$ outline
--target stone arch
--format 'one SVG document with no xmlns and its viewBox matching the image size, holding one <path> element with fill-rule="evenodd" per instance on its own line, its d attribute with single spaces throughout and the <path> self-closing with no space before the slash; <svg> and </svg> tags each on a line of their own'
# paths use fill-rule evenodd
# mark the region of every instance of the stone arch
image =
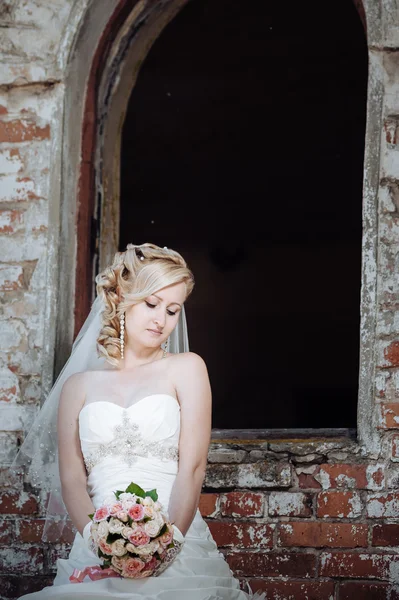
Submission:
<svg viewBox="0 0 399 600">
<path fill-rule="evenodd" d="M 60 271 L 66 284 L 65 294 L 60 295 L 58 317 L 58 350 L 56 370 L 61 367 L 69 351 L 72 340 L 84 320 L 90 305 L 91 297 L 83 288 L 75 295 L 79 282 L 92 277 L 92 257 L 96 251 L 100 268 L 107 263 L 117 247 L 117 228 L 119 205 L 119 181 L 118 170 L 121 129 L 128 100 L 141 65 L 152 44 L 167 24 L 188 0 L 160 0 L 150 3 L 145 0 L 110 2 L 100 0 L 88 7 L 81 20 L 69 58 L 66 81 L 64 141 L 65 153 L 63 163 L 63 220 L 61 228 L 61 246 L 70 250 L 61 254 Z M 376 291 L 377 287 L 377 198 L 379 182 L 380 133 L 382 126 L 383 84 L 381 53 L 376 49 L 393 24 L 386 2 L 375 3 L 371 0 L 355 0 L 362 22 L 366 21 L 369 52 L 369 80 L 364 181 L 364 196 L 363 219 L 364 223 L 361 313 L 361 351 L 359 381 L 359 441 L 375 449 L 379 438 L 373 421 L 375 360 L 374 356 Z M 68 211 L 73 213 L 73 219 L 68 218 Z M 77 190 L 77 202 L 72 202 Z M 99 248 L 93 247 L 99 239 Z"/>
</svg>

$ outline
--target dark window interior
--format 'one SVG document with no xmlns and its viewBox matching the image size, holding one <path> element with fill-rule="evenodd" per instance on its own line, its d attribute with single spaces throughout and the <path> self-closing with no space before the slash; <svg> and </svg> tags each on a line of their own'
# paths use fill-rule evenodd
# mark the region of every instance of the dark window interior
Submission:
<svg viewBox="0 0 399 600">
<path fill-rule="evenodd" d="M 176 249 L 183 254 L 194 273 L 197 284 L 186 306 L 191 349 L 206 359 L 213 391 L 213 428 L 290 428 L 355 427 L 358 389 L 362 219 L 362 190 L 368 61 L 365 34 L 352 0 L 338 0 L 326 6 L 317 0 L 291 1 L 191 0 L 155 42 L 141 68 L 138 81 L 132 93 L 124 125 L 122 146 L 120 249 L 131 243 L 151 242 Z"/>
</svg>

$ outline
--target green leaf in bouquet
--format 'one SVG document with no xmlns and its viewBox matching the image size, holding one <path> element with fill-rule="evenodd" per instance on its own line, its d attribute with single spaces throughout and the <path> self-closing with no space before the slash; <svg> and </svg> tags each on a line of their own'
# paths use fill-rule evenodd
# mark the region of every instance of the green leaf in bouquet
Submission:
<svg viewBox="0 0 399 600">
<path fill-rule="evenodd" d="M 98 550 L 98 554 L 99 558 L 104 558 L 108 559 L 108 555 L 102 552 L 102 551 L 99 547 Z"/>
<path fill-rule="evenodd" d="M 166 522 L 161 529 L 157 536 L 158 537 L 162 535 L 166 532 L 168 528 Z"/>
<path fill-rule="evenodd" d="M 111 544 L 121 537 L 120 534 L 114 533 L 108 533 L 108 535 L 106 539 L 106 543 L 109 544 Z"/>
<path fill-rule="evenodd" d="M 88 515 L 91 520 L 93 520 L 94 514 L 96 513 L 92 513 Z"/>
<path fill-rule="evenodd" d="M 119 500 L 120 495 L 125 492 L 122 490 L 118 490 L 114 492 L 114 494 L 117 500 Z"/>
<path fill-rule="evenodd" d="M 112 563 L 111 564 L 111 560 L 104 560 L 103 564 L 100 565 L 101 569 L 103 569 L 103 570 L 107 568 L 110 568 Z"/>
<path fill-rule="evenodd" d="M 150 497 L 155 503 L 158 499 L 158 495 L 156 489 L 152 489 L 154 490 L 147 491 L 145 494 L 146 497 Z"/>
<path fill-rule="evenodd" d="M 144 516 L 146 517 L 143 517 L 142 521 L 145 523 L 149 521 L 150 520 L 152 520 L 152 518 L 148 516 Z"/>
<path fill-rule="evenodd" d="M 124 492 L 129 493 L 131 493 L 142 498 L 146 497 L 145 496 L 145 492 L 141 487 L 136 484 L 132 482 L 131 482 Z"/>
</svg>

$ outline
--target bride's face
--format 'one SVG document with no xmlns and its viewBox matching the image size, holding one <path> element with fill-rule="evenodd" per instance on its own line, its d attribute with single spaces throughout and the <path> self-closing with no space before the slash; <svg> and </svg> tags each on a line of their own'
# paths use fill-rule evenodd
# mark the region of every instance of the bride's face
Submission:
<svg viewBox="0 0 399 600">
<path fill-rule="evenodd" d="M 126 309 L 125 318 L 125 325 L 126 341 L 127 345 L 139 343 L 147 347 L 158 347 L 166 340 L 177 324 L 180 312 L 186 296 L 186 284 L 183 282 L 163 288 L 148 297 L 143 301 Z"/>
</svg>

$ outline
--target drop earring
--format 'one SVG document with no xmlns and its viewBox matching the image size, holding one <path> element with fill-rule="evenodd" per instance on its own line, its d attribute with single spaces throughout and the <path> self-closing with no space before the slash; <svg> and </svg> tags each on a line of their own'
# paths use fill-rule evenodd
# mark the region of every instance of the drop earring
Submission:
<svg viewBox="0 0 399 600">
<path fill-rule="evenodd" d="M 120 317 L 120 347 L 121 359 L 124 359 L 124 337 L 125 319 L 125 315 L 123 312 Z"/>
<path fill-rule="evenodd" d="M 167 356 L 169 349 L 169 337 L 168 337 L 165 343 L 164 348 L 163 354 L 162 358 L 165 358 Z"/>
</svg>

